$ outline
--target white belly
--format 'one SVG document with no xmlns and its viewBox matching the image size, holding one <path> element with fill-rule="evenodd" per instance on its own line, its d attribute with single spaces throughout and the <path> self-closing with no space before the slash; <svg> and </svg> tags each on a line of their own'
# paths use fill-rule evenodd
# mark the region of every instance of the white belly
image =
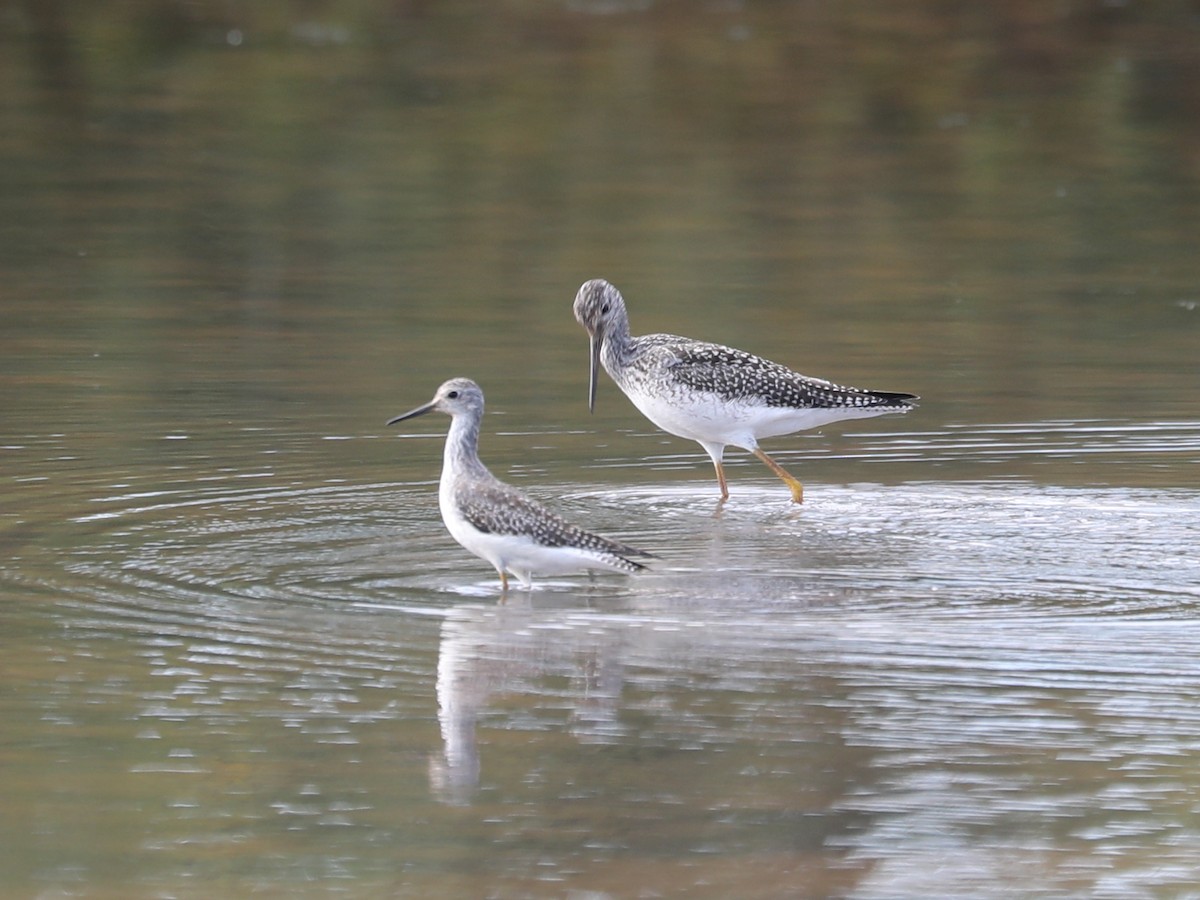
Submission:
<svg viewBox="0 0 1200 900">
<path fill-rule="evenodd" d="M 747 401 L 726 401 L 713 394 L 701 393 L 669 395 L 634 393 L 629 398 L 651 422 L 669 433 L 705 444 L 733 445 L 748 450 L 756 449 L 759 439 L 793 433 L 846 419 L 874 417 L 894 410 L 849 407 L 804 409 L 773 407 Z"/>
</svg>

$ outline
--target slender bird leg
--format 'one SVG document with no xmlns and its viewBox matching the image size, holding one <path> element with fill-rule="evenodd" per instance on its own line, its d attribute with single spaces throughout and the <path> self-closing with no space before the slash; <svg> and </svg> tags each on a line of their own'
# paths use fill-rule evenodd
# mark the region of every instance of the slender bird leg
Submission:
<svg viewBox="0 0 1200 900">
<path fill-rule="evenodd" d="M 508 590 L 508 580 L 507 573 L 502 569 L 498 569 L 501 581 L 501 592 L 502 596 L 506 595 Z"/>
<path fill-rule="evenodd" d="M 752 452 L 779 477 L 787 484 L 792 494 L 793 502 L 798 503 L 803 503 L 803 487 L 801 483 L 787 472 L 778 464 L 760 449 L 756 448 Z"/>
<path fill-rule="evenodd" d="M 722 463 L 720 460 L 714 460 L 714 466 L 721 493 L 721 501 L 723 502 L 729 499 L 729 493 Z"/>
</svg>

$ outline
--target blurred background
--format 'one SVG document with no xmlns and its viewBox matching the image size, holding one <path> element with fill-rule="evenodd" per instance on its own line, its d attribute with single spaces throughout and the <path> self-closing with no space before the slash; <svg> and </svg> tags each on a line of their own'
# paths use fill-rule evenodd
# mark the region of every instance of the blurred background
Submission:
<svg viewBox="0 0 1200 900">
<path fill-rule="evenodd" d="M 583 393 L 586 340 L 568 310 L 582 280 L 606 276 L 626 293 L 635 332 L 673 331 L 741 346 L 833 380 L 927 395 L 935 422 L 1178 414 L 1195 406 L 1176 386 L 1200 387 L 1191 359 L 1197 336 L 1200 145 L 1200 15 L 1191 3 L 1044 2 L 852 4 L 812 2 L 273 2 L 6 0 L 0 7 L 2 343 L 8 410 L 49 402 L 74 420 L 158 427 L 178 416 L 300 417 L 317 430 L 375 420 L 424 398 L 443 377 L 467 373 L 533 426 L 562 424 L 556 402 Z"/>
</svg>

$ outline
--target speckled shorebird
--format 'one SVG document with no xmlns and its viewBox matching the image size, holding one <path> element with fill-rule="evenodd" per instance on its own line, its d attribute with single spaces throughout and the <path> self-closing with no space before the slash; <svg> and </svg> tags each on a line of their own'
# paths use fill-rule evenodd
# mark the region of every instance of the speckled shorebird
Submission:
<svg viewBox="0 0 1200 900">
<path fill-rule="evenodd" d="M 478 438 L 484 410 L 484 394 L 478 385 L 468 378 L 454 378 L 441 385 L 430 402 L 389 420 L 387 426 L 437 410 L 453 417 L 445 446 L 439 493 L 439 506 L 444 523 L 454 539 L 468 551 L 492 564 L 500 575 L 502 591 L 508 590 L 508 573 L 517 577 L 525 588 L 530 587 L 533 573 L 553 575 L 596 569 L 635 572 L 645 567 L 629 557 L 649 557 L 653 555 L 580 529 L 491 474 L 478 457 Z"/>
<path fill-rule="evenodd" d="M 758 439 L 788 434 L 845 419 L 908 412 L 919 398 L 914 394 L 861 390 L 802 375 L 779 364 L 734 348 L 667 334 L 631 336 L 623 295 L 610 283 L 599 278 L 583 283 L 574 301 L 574 315 L 591 336 L 589 408 L 594 408 L 600 364 L 640 411 L 663 431 L 698 442 L 713 460 L 723 502 L 729 495 L 722 460 L 725 446 L 732 445 L 750 451 L 787 484 L 796 503 L 803 502 L 803 485 L 759 448 Z"/>
</svg>

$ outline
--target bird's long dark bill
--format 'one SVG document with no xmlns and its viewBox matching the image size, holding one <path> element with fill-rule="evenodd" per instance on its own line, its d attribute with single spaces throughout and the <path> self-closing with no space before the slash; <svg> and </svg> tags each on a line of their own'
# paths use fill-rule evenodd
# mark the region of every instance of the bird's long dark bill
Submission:
<svg viewBox="0 0 1200 900">
<path fill-rule="evenodd" d="M 405 420 L 423 415 L 433 410 L 436 404 L 433 401 L 397 416 L 387 421 L 385 425 L 390 426 Z"/>
<path fill-rule="evenodd" d="M 596 335 L 592 335 L 590 345 L 591 354 L 589 388 L 589 411 L 594 412 L 595 399 L 596 395 L 602 342 Z"/>
</svg>

